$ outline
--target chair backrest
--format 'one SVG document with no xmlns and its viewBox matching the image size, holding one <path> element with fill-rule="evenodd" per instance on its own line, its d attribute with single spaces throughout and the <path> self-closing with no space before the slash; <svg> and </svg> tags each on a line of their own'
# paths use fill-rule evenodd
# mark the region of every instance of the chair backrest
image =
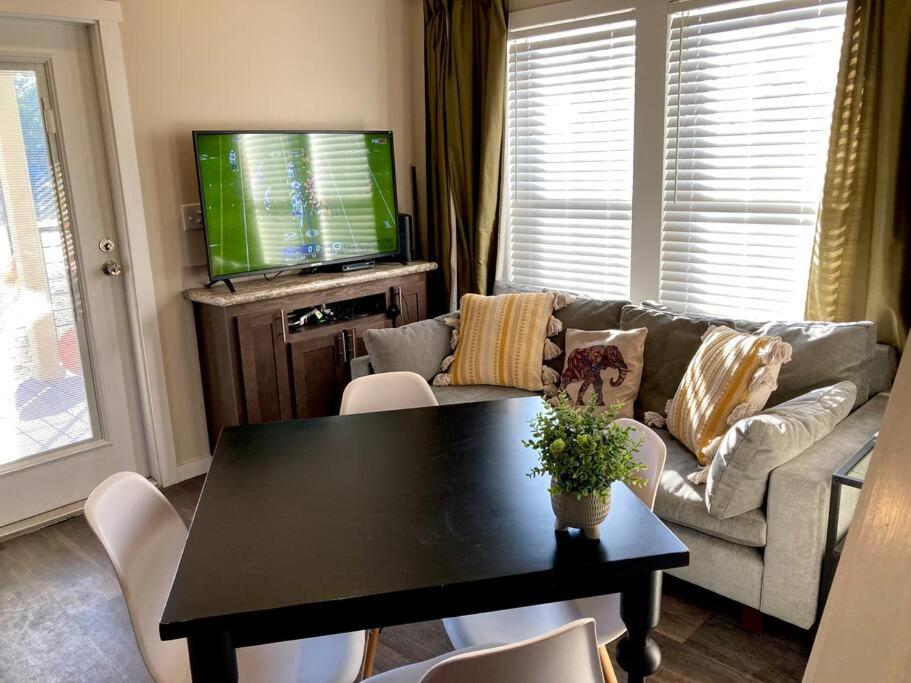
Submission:
<svg viewBox="0 0 911 683">
<path fill-rule="evenodd" d="M 346 386 L 342 399 L 340 414 L 345 415 L 434 406 L 439 405 L 427 381 L 421 376 L 412 372 L 400 371 L 368 375 L 355 379 Z"/>
<path fill-rule="evenodd" d="M 658 484 L 663 471 L 666 459 L 666 444 L 651 428 L 635 420 L 628 418 L 620 418 L 614 422 L 620 426 L 634 428 L 631 437 L 636 440 L 642 440 L 639 450 L 634 456 L 637 461 L 646 465 L 647 469 L 640 474 L 648 481 L 644 487 L 629 487 L 651 510 L 654 505 Z"/>
<path fill-rule="evenodd" d="M 153 678 L 160 683 L 188 680 L 189 670 L 186 640 L 162 641 L 159 636 L 159 622 L 187 536 L 186 525 L 168 500 L 146 479 L 137 473 L 121 472 L 109 477 L 94 489 L 85 504 L 85 515 L 91 528 L 107 552 L 122 590 L 142 657 Z"/>
<path fill-rule="evenodd" d="M 502 681 L 521 681 L 525 683 L 550 683 L 563 680 L 567 683 L 603 683 L 604 678 L 597 648 L 595 622 L 591 618 L 577 620 L 543 635 L 517 643 L 464 653 L 442 661 L 429 670 L 422 679 L 420 683 L 498 683 Z"/>
</svg>

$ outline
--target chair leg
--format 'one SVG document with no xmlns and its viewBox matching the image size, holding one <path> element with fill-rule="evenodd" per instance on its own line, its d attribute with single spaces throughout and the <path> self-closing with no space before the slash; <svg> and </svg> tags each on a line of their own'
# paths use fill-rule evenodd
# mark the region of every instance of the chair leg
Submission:
<svg viewBox="0 0 911 683">
<path fill-rule="evenodd" d="M 602 669 L 604 679 L 604 683 L 618 683 L 606 646 L 607 645 L 602 645 L 598 648 Z"/>
<path fill-rule="evenodd" d="M 380 634 L 380 629 L 368 629 L 367 638 L 362 675 L 362 679 L 366 679 L 373 675 L 374 661 L 379 640 Z"/>
</svg>

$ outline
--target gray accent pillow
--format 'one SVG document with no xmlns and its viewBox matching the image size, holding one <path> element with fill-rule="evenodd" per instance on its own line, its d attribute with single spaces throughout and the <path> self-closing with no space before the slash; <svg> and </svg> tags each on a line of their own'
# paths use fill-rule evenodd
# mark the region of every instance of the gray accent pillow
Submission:
<svg viewBox="0 0 911 683">
<path fill-rule="evenodd" d="M 429 381 L 438 373 L 443 359 L 451 353 L 450 343 L 451 331 L 440 319 L 428 319 L 396 328 L 366 330 L 363 335 L 364 342 L 370 357 L 370 362 L 375 372 L 409 371 L 417 373 Z"/>
<path fill-rule="evenodd" d="M 792 346 L 792 361 L 782 366 L 778 379 L 778 387 L 771 395 L 767 406 L 774 406 L 816 388 L 830 386 L 838 382 L 851 381 L 857 388 L 854 409 L 868 401 L 870 394 L 870 374 L 876 349 L 876 331 L 874 323 L 865 321 L 844 323 L 816 322 L 768 322 L 759 329 L 758 334 L 780 337 Z"/>
<path fill-rule="evenodd" d="M 846 381 L 835 385 L 814 390 L 734 424 L 724 436 L 710 466 L 706 487 L 706 506 L 710 515 L 723 519 L 735 517 L 763 506 L 770 473 L 776 468 L 791 460 L 831 432 L 850 412 L 855 400 L 857 391 L 854 384 Z"/>
<path fill-rule="evenodd" d="M 643 372 L 636 412 L 640 415 L 648 410 L 664 414 L 667 401 L 672 398 L 692 358 L 701 345 L 701 338 L 710 325 L 719 324 L 734 327 L 733 321 L 716 318 L 695 318 L 666 310 L 651 309 L 633 305 L 623 306 L 620 321 L 620 330 L 630 330 L 643 327 L 649 329 L 645 349 Z"/>
</svg>

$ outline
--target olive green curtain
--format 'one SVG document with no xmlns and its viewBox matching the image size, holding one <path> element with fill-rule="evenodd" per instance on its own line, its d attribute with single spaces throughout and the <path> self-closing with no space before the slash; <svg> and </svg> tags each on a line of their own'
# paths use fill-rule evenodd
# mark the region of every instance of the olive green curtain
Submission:
<svg viewBox="0 0 911 683">
<path fill-rule="evenodd" d="M 907 337 L 911 305 L 909 205 L 911 174 L 911 92 L 908 81 L 911 38 L 911 0 L 849 0 L 825 182 L 811 268 L 806 311 L 808 318 L 837 321 L 868 319 L 876 322 L 880 340 L 902 348 Z"/>
<path fill-rule="evenodd" d="M 440 263 L 442 279 L 436 306 L 448 308 L 452 294 L 458 297 L 467 292 L 486 294 L 492 287 L 495 274 L 505 116 L 505 81 L 507 0 L 424 0 L 425 32 L 425 71 L 428 219 L 421 240 L 422 256 Z"/>
</svg>

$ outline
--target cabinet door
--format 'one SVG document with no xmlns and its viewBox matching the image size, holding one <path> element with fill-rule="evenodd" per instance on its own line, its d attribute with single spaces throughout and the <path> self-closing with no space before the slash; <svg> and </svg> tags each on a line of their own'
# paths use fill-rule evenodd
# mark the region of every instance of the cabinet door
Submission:
<svg viewBox="0 0 911 683">
<path fill-rule="evenodd" d="M 422 279 L 418 282 L 411 283 L 401 286 L 401 300 L 399 304 L 401 312 L 398 322 L 399 326 L 426 319 L 427 317 L 427 306 L 426 283 L 426 279 Z"/>
<path fill-rule="evenodd" d="M 286 347 L 284 340 L 284 323 L 281 311 L 273 311 L 268 313 L 237 317 L 237 323 L 241 368 L 244 388 L 243 392 L 248 424 L 254 424 L 291 419 L 293 415 Z"/>
<path fill-rule="evenodd" d="M 353 358 L 362 356 L 368 353 L 362 337 L 364 332 L 369 329 L 378 329 L 389 328 L 393 326 L 393 321 L 387 317 L 383 316 L 373 316 L 358 324 L 354 324 L 347 330 L 348 338 L 348 357 L 349 361 Z"/>
<path fill-rule="evenodd" d="M 295 417 L 304 418 L 338 414 L 342 393 L 348 380 L 347 357 L 348 340 L 345 330 L 337 330 L 327 334 L 308 333 L 306 338 L 297 339 L 289 344 L 294 386 L 295 408 Z"/>
</svg>

